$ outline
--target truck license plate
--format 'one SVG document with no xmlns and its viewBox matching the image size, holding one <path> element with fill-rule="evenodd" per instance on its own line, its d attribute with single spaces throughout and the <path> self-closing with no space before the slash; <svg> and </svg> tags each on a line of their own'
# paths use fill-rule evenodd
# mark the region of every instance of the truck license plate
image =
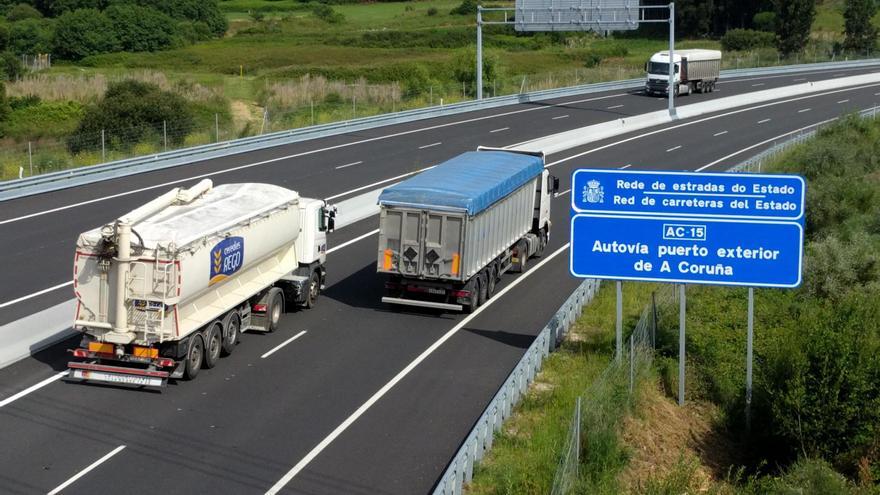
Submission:
<svg viewBox="0 0 880 495">
<path fill-rule="evenodd" d="M 74 369 L 71 376 L 72 378 L 110 383 L 115 383 L 144 386 L 162 387 L 162 378 L 133 375 L 127 375 L 108 373 L 97 371 Z"/>
<path fill-rule="evenodd" d="M 426 289 L 429 294 L 438 295 L 442 295 L 446 294 L 444 289 L 432 288 L 428 288 Z"/>
</svg>

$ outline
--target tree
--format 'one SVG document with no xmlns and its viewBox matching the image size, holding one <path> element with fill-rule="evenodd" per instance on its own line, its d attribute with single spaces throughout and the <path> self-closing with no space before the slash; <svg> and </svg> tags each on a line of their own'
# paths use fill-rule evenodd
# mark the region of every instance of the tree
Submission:
<svg viewBox="0 0 880 495">
<path fill-rule="evenodd" d="M 676 30 L 684 36 L 707 36 L 713 32 L 713 19 L 715 12 L 715 5 L 713 0 L 678 0 L 675 7 L 676 13 Z"/>
<path fill-rule="evenodd" d="M 51 20 L 43 19 L 26 19 L 11 24 L 9 32 L 9 49 L 16 53 L 23 54 L 46 53 L 51 52 L 53 36 L 53 26 Z"/>
<path fill-rule="evenodd" d="M 846 49 L 862 53 L 875 48 L 878 34 L 878 29 L 872 24 L 872 19 L 877 11 L 877 5 L 874 0 L 847 0 L 844 13 L 845 21 L 845 29 L 846 37 L 844 43 Z"/>
<path fill-rule="evenodd" d="M 815 0 L 775 0 L 777 48 L 784 57 L 803 51 L 807 43 L 816 13 Z"/>
<path fill-rule="evenodd" d="M 194 22 L 202 22 L 208 25 L 215 36 L 223 36 L 228 28 L 228 23 L 225 16 L 220 10 L 217 0 L 113 0 L 114 3 L 136 3 L 143 6 L 149 6 L 174 18 Z"/>
<path fill-rule="evenodd" d="M 12 80 L 18 80 L 24 72 L 24 67 L 18 56 L 9 51 L 0 52 L 0 71 L 3 71 L 0 75 L 5 80 L 11 81 Z"/>
<path fill-rule="evenodd" d="M 10 8 L 6 15 L 6 19 L 11 22 L 27 19 L 38 19 L 43 17 L 39 10 L 28 4 L 20 3 Z"/>
<path fill-rule="evenodd" d="M 68 141 L 68 148 L 75 153 L 90 149 L 100 149 L 102 130 L 106 141 L 112 147 L 130 147 L 147 138 L 151 135 L 161 137 L 166 129 L 169 142 L 175 145 L 182 145 L 186 136 L 193 128 L 193 118 L 191 109 L 186 100 L 177 94 L 161 90 L 157 85 L 133 80 L 127 80 L 110 84 L 102 100 L 86 109 L 85 113 L 75 133 Z"/>
<path fill-rule="evenodd" d="M 160 50 L 171 47 L 177 33 L 175 19 L 150 7 L 143 7 L 133 4 L 112 5 L 103 12 L 112 21 L 114 33 L 120 44 L 122 50 L 135 52 Z"/>
<path fill-rule="evenodd" d="M 113 24 L 105 14 L 95 9 L 80 9 L 75 11 L 64 13 L 57 20 L 54 43 L 55 47 L 54 53 L 63 59 L 78 60 L 88 56 L 120 50 L 121 46 L 115 32 Z"/>
<path fill-rule="evenodd" d="M 108 6 L 108 0 L 35 0 L 31 2 L 47 16 L 54 17 L 60 16 L 64 13 L 81 9 L 93 9 L 102 10 Z"/>
</svg>

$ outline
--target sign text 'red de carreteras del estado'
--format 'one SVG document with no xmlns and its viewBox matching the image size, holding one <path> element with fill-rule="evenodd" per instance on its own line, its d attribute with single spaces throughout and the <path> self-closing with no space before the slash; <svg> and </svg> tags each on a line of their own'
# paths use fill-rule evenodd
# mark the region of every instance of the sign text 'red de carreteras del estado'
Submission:
<svg viewBox="0 0 880 495">
<path fill-rule="evenodd" d="M 589 278 L 790 288 L 800 286 L 802 269 L 805 183 L 800 176 L 730 173 L 716 174 L 579 169 L 573 173 L 571 233 L 572 239 L 570 270 L 574 276 Z"/>
</svg>

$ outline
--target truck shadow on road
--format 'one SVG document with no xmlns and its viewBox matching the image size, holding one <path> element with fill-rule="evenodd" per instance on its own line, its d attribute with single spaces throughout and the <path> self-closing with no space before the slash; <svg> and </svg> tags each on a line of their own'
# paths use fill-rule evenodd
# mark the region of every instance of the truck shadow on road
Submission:
<svg viewBox="0 0 880 495">
<path fill-rule="evenodd" d="M 78 333 L 70 337 L 37 352 L 33 345 L 31 349 L 31 358 L 46 365 L 52 370 L 56 372 L 64 371 L 68 369 L 67 365 L 72 356 L 68 350 L 77 348 L 82 337 L 82 335 Z"/>
<path fill-rule="evenodd" d="M 486 338 L 514 348 L 528 349 L 535 340 L 535 335 L 514 333 L 501 330 L 488 330 L 472 328 L 464 328 L 463 330 L 468 333 Z"/>
</svg>

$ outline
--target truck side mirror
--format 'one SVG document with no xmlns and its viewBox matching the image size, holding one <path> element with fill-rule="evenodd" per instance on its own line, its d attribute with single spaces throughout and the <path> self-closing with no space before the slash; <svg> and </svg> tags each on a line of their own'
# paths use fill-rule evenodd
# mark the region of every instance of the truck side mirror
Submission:
<svg viewBox="0 0 880 495">
<path fill-rule="evenodd" d="M 325 210 L 327 217 L 327 228 L 328 232 L 333 232 L 335 229 L 335 218 L 337 213 L 337 209 L 334 205 Z"/>
<path fill-rule="evenodd" d="M 552 176 L 551 175 L 552 183 L 552 193 L 554 194 L 558 192 L 560 188 L 560 182 L 558 177 Z"/>
</svg>

